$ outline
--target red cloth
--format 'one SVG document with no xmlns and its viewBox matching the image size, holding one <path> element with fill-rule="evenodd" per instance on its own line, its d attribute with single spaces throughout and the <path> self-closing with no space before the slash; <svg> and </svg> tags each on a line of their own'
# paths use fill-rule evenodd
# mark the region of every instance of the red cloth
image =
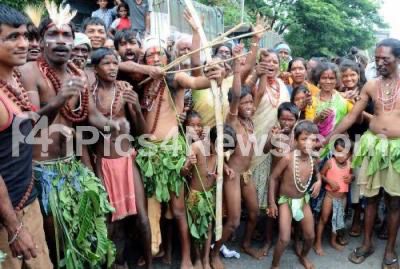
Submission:
<svg viewBox="0 0 400 269">
<path fill-rule="evenodd" d="M 116 28 L 120 31 L 126 29 L 130 29 L 131 27 L 131 23 L 129 18 L 120 18 L 119 23 Z"/>
<path fill-rule="evenodd" d="M 115 210 L 112 214 L 112 222 L 123 219 L 128 216 L 137 214 L 135 198 L 135 193 L 133 169 L 133 162 L 135 158 L 135 153 L 130 156 L 112 159 L 106 158 L 101 158 L 101 166 L 103 177 L 103 179 L 109 198 L 111 204 Z"/>
</svg>

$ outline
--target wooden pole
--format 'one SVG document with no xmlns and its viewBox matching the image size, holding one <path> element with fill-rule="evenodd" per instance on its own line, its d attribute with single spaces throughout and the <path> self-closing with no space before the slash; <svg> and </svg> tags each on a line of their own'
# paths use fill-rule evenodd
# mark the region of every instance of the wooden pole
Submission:
<svg viewBox="0 0 400 269">
<path fill-rule="evenodd" d="M 217 178 L 216 185 L 217 183 L 216 198 L 216 221 L 215 236 L 217 241 L 221 239 L 222 233 L 222 202 L 223 180 L 223 165 L 224 161 L 223 146 L 223 117 L 222 112 L 221 97 L 216 80 L 211 80 L 211 89 L 214 99 L 215 113 L 217 133 Z M 204 30 L 202 26 L 198 15 L 195 9 L 191 0 L 185 0 L 185 3 L 195 22 L 199 30 L 201 41 L 205 46 L 208 42 Z M 204 50 L 207 62 L 212 62 L 212 53 L 210 47 Z"/>
</svg>

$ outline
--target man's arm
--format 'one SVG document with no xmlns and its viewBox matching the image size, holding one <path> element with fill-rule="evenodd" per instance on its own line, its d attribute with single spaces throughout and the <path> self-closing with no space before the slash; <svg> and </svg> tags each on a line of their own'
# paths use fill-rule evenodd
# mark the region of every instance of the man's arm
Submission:
<svg viewBox="0 0 400 269">
<path fill-rule="evenodd" d="M 233 69 L 233 73 L 232 94 L 232 100 L 230 103 L 230 110 L 229 117 L 237 117 L 240 102 L 241 90 L 242 85 L 241 84 L 241 73 L 240 60 L 241 59 L 237 58 L 234 60 Z M 233 50 L 233 55 L 234 57 L 240 55 L 241 51 L 243 47 L 241 46 L 236 46 Z"/>
<path fill-rule="evenodd" d="M 374 81 L 370 81 L 365 85 L 361 91 L 360 96 L 360 101 L 356 102 L 353 108 L 343 119 L 330 135 L 326 138 L 325 143 L 329 143 L 330 138 L 338 134 L 342 134 L 343 133 L 347 130 L 356 122 L 358 118 L 366 108 L 368 104 L 369 98 L 370 97 L 369 93 L 373 88 L 375 83 Z"/>
<path fill-rule="evenodd" d="M 36 250 L 33 242 L 31 236 L 23 226 L 23 222 L 19 221 L 13 208 L 9 197 L 7 188 L 3 179 L 0 174 L 0 221 L 4 226 L 8 233 L 9 240 L 15 240 L 10 244 L 10 248 L 14 257 L 22 255 L 24 259 L 29 260 L 31 257 L 36 258 Z"/>
<path fill-rule="evenodd" d="M 223 68 L 218 65 L 212 65 L 212 66 L 208 68 L 207 72 L 205 72 L 206 77 L 203 76 L 199 77 L 193 77 L 188 75 L 183 72 L 180 72 L 175 75 L 175 83 L 177 84 L 178 88 L 185 89 L 199 90 L 203 90 L 211 87 L 210 79 L 211 80 L 216 80 L 219 86 L 222 82 L 222 69 Z"/>
<path fill-rule="evenodd" d="M 148 75 L 153 78 L 158 79 L 156 78 L 161 78 L 164 74 L 164 73 L 160 67 L 151 66 L 147 65 L 143 65 L 136 63 L 132 61 L 126 61 L 124 62 L 120 62 L 119 65 L 119 71 L 124 72 L 130 74 L 138 73 L 146 75 Z"/>
<path fill-rule="evenodd" d="M 150 33 L 151 26 L 150 22 L 151 22 L 150 16 L 150 12 L 148 12 L 150 11 L 146 12 L 145 17 L 145 27 L 146 35 L 149 35 Z"/>
<path fill-rule="evenodd" d="M 197 25 L 196 24 L 192 16 L 188 10 L 184 10 L 184 17 L 185 19 L 191 27 L 192 29 L 192 42 L 191 51 L 194 51 L 200 48 L 201 44 L 201 40 Z M 191 55 L 191 66 L 192 68 L 197 67 L 201 65 L 200 55 L 200 51 L 197 52 Z M 193 77 L 201 76 L 201 71 L 202 70 L 198 69 L 197 70 L 193 70 L 191 73 Z"/>
</svg>

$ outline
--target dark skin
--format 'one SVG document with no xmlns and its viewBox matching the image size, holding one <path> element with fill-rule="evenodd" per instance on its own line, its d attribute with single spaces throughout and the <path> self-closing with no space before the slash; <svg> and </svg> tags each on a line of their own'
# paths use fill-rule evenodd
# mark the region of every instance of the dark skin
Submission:
<svg viewBox="0 0 400 269">
<path fill-rule="evenodd" d="M 267 210 L 268 217 L 279 218 L 279 239 L 275 249 L 271 268 L 279 268 L 280 259 L 285 249 L 290 242 L 292 218 L 291 209 L 287 203 L 279 205 L 279 215 L 278 212 L 278 207 L 276 203 L 277 194 L 286 196 L 292 198 L 300 198 L 305 195 L 296 189 L 293 179 L 294 168 L 293 165 L 293 153 L 290 153 L 281 159 L 277 165 L 273 169 L 269 179 L 268 196 L 268 202 L 269 206 Z M 299 257 L 301 264 L 307 269 L 316 268 L 307 257 L 307 255 L 312 246 L 314 239 L 314 223 L 310 205 L 306 203 L 303 208 L 304 218 L 300 221 L 300 225 L 303 231 L 304 241 L 304 245 Z M 308 153 L 312 146 L 316 140 L 315 135 L 303 131 L 296 140 L 296 147 L 300 152 L 300 178 L 304 179 L 303 184 L 307 180 L 310 174 L 311 166 Z M 321 185 L 321 179 L 314 162 L 314 172 L 317 176 L 317 180 L 311 188 L 312 192 L 311 197 L 317 197 L 319 193 Z"/>
<path fill-rule="evenodd" d="M 16 89 L 19 89 L 14 79 L 12 79 L 12 75 L 14 67 L 23 65 L 26 61 L 28 49 L 28 42 L 26 25 L 22 25 L 18 28 L 2 24 L 0 27 L 0 78 L 6 81 Z M 7 188 L 0 174 L 0 223 L 4 226 L 8 233 L 8 240 L 11 240 L 15 234 L 20 224 L 10 200 Z M 31 258 L 36 258 L 37 252 L 35 245 L 29 232 L 23 227 L 16 241 L 10 245 L 11 252 L 13 257 L 22 256 L 25 260 L 29 260 Z M 0 102 L 0 126 L 4 126 L 7 124 L 9 117 L 9 113 L 3 102 Z M 18 113 L 22 113 L 19 107 L 10 100 L 8 98 L 5 94 L 1 93 L 1 97 L 9 101 L 11 108 Z"/>
<path fill-rule="evenodd" d="M 129 134 L 130 126 L 138 128 L 137 133 L 144 133 L 140 128 L 145 125 L 137 94 L 128 83 L 124 88 L 122 99 L 121 109 L 113 117 L 116 121 L 120 122 L 121 128 L 119 132 L 112 132 L 110 140 L 101 139 L 96 145 L 95 154 L 100 158 L 118 158 L 122 157 L 117 153 L 115 139 L 122 134 Z M 133 161 L 135 196 L 137 211 L 136 224 L 139 230 L 144 247 L 144 257 L 146 268 L 152 268 L 151 237 L 149 222 L 146 210 L 147 207 L 144 189 L 140 174 L 135 162 Z M 118 60 L 115 55 L 106 55 L 95 68 L 99 84 L 96 93 L 97 105 L 99 109 L 109 108 L 113 101 L 113 86 L 116 82 L 116 78 L 118 70 Z M 124 139 L 121 144 L 121 150 L 126 153 L 132 148 L 128 140 Z M 104 143 L 109 143 L 110 147 L 110 156 L 104 156 Z M 96 173 L 100 178 L 103 178 L 102 171 L 100 164 L 102 162 L 97 162 Z M 127 121 L 127 114 L 130 114 L 131 122 Z M 118 264 L 123 264 L 124 261 L 117 260 Z M 101 99 L 101 108 L 99 107 Z"/>
<path fill-rule="evenodd" d="M 215 245 L 211 254 L 212 268 L 225 268 L 219 257 L 219 251 L 223 243 L 227 241 L 236 229 L 240 223 L 241 205 L 241 198 L 242 196 L 249 213 L 244 239 L 241 245 L 243 250 L 248 254 L 257 259 L 261 258 L 262 254 L 261 252 L 251 248 L 251 238 L 256 225 L 259 210 L 257 198 L 256 187 L 251 179 L 245 182 L 241 175 L 249 170 L 254 150 L 250 137 L 249 131 L 242 125 L 242 122 L 248 122 L 250 128 L 252 125 L 251 118 L 254 112 L 253 98 L 251 93 L 241 97 L 241 67 L 240 60 L 238 57 L 234 62 L 233 69 L 234 79 L 233 77 L 232 99 L 226 121 L 230 125 L 235 129 L 238 139 L 238 144 L 234 152 L 228 162 L 228 166 L 234 170 L 234 174 L 233 178 L 224 182 L 224 196 L 227 213 L 227 219 L 224 225 L 221 239 Z M 241 44 L 233 49 L 234 56 L 240 55 L 243 48 Z M 243 150 L 240 144 L 243 144 Z"/>
<path fill-rule="evenodd" d="M 86 44 L 80 44 L 82 45 L 75 46 L 72 50 L 71 59 L 74 64 L 79 68 L 82 70 L 84 70 L 91 51 L 89 46 Z"/>
<path fill-rule="evenodd" d="M 175 109 L 171 104 L 171 96 L 167 88 L 162 96 L 156 97 L 154 101 L 154 107 L 157 107 L 158 103 L 161 102 L 159 120 L 151 139 L 157 140 L 160 139 L 168 139 L 178 134 L 178 129 L 177 114 L 183 113 L 184 105 L 184 89 L 188 88 L 195 90 L 206 89 L 210 87 L 210 80 L 215 79 L 220 84 L 222 80 L 222 70 L 218 65 L 214 65 L 205 72 L 207 77 L 193 77 L 189 76 L 184 73 L 176 73 L 173 84 L 175 90 L 174 99 Z M 184 269 L 193 267 L 190 257 L 190 242 L 185 211 L 184 194 L 183 185 L 178 196 L 172 193 L 170 203 L 174 217 L 178 221 L 179 234 L 182 245 L 182 257 L 181 268 Z M 146 58 L 146 64 L 156 68 L 167 65 L 167 58 L 163 48 L 155 47 L 151 47 L 145 52 Z M 156 117 L 156 109 L 153 109 L 145 115 L 146 128 L 150 130 L 154 124 Z M 150 92 L 157 90 L 161 80 L 153 80 L 145 87 L 149 87 Z"/>
<path fill-rule="evenodd" d="M 79 95 L 87 84 L 86 77 L 82 72 L 80 76 L 74 76 L 69 73 L 67 69 L 67 64 L 71 54 L 73 39 L 72 28 L 68 25 L 63 25 L 60 30 L 52 24 L 44 34 L 41 43 L 41 48 L 43 52 L 43 56 L 47 63 L 54 69 L 62 84 L 61 88 L 58 94 L 56 92 L 51 83 L 44 78 L 36 62 L 29 62 L 20 68 L 21 73 L 27 74 L 21 77 L 21 81 L 25 89 L 27 90 L 32 103 L 36 106 L 41 108 L 40 115 L 44 115 L 48 116 L 49 122 L 49 128 L 41 129 L 36 139 L 45 139 L 48 137 L 53 141 L 47 148 L 42 149 L 43 144 L 34 145 L 33 154 L 33 159 L 40 161 L 61 158 L 73 153 L 74 152 L 67 152 L 67 145 L 74 137 L 74 125 L 66 119 L 58 112 L 60 107 L 67 103 L 72 107 L 76 107 L 79 100 Z M 93 102 L 91 95 L 89 95 L 89 122 L 94 126 L 102 130 L 107 124 L 113 129 L 119 129 L 118 125 L 113 121 L 108 121 L 96 108 Z M 54 226 L 52 215 L 43 219 L 51 256 L 54 264 L 56 257 L 52 250 L 55 250 Z M 83 144 L 81 161 L 90 169 L 92 169 L 90 158 L 86 146 Z M 60 123 L 63 127 L 53 127 Z M 46 139 L 43 143 L 47 143 Z"/>
<path fill-rule="evenodd" d="M 316 238 L 314 246 L 314 249 L 317 255 L 321 256 L 325 255 L 324 251 L 322 247 L 322 238 L 324 229 L 326 224 L 330 221 L 330 217 L 332 212 L 332 204 L 333 202 L 332 197 L 334 198 L 345 199 L 347 193 L 339 192 L 340 187 L 336 180 L 329 178 L 326 176 L 329 169 L 331 169 L 331 165 L 328 161 L 322 169 L 320 173 L 323 180 L 325 182 L 329 185 L 331 190 L 327 190 L 327 193 L 324 198 L 320 220 L 317 227 L 316 232 Z M 336 162 L 339 167 L 347 166 L 346 165 L 351 154 L 344 154 L 344 148 L 339 145 L 334 149 L 339 153 L 343 153 L 345 156 L 334 156 L 332 161 Z M 330 243 L 333 248 L 340 251 L 344 249 L 344 247 L 337 243 L 337 234 L 332 232 L 331 235 Z M 348 177 L 342 179 L 346 184 L 350 184 L 353 178 L 349 175 Z"/>
<path fill-rule="evenodd" d="M 400 116 L 400 100 L 398 99 L 395 101 L 393 109 L 389 112 L 383 110 L 383 104 L 378 100 L 378 96 L 380 85 L 379 79 L 382 79 L 383 84 L 388 83 L 394 80 L 398 79 L 399 73 L 397 66 L 400 62 L 400 57 L 396 57 L 393 53 L 391 47 L 381 46 L 375 50 L 375 61 L 378 73 L 382 77 L 368 82 L 361 91 L 359 100 L 355 104 L 352 110 L 335 129 L 327 139 L 325 143 L 328 143 L 330 137 L 344 132 L 352 126 L 368 105 L 368 101 L 372 99 L 374 106 L 374 117 L 371 119 L 369 129 L 375 134 L 381 134 L 389 138 L 400 138 L 400 126 L 397 124 L 393 124 Z M 372 234 L 379 198 L 379 194 L 367 198 L 367 205 L 365 213 L 364 232 L 364 239 L 362 245 L 358 250 L 362 252 L 366 252 L 373 249 Z M 389 208 L 388 217 L 388 239 L 384 255 L 384 259 L 390 261 L 396 257 L 395 246 L 400 219 L 400 211 L 394 208 Z M 386 204 L 398 203 L 399 197 L 387 195 Z M 358 262 L 363 262 L 364 258 L 360 257 L 356 257 L 352 254 L 351 259 Z M 396 268 L 396 265 L 386 268 Z"/>
</svg>

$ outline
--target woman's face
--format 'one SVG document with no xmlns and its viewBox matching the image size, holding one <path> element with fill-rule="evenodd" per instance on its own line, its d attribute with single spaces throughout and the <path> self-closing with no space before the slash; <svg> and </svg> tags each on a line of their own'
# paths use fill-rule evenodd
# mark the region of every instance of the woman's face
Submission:
<svg viewBox="0 0 400 269">
<path fill-rule="evenodd" d="M 306 107 L 306 97 L 307 97 L 305 92 L 301 91 L 298 91 L 295 96 L 293 101 L 296 106 L 300 111 L 304 111 Z"/>
<path fill-rule="evenodd" d="M 348 90 L 351 90 L 356 88 L 358 84 L 359 80 L 359 74 L 355 71 L 349 68 L 343 72 L 342 71 L 341 77 L 342 83 L 344 87 Z"/>
<path fill-rule="evenodd" d="M 306 68 L 303 64 L 302 61 L 296 61 L 292 64 L 290 72 L 292 76 L 293 82 L 296 84 L 301 84 L 305 81 L 306 75 Z"/>
<path fill-rule="evenodd" d="M 323 71 L 320 77 L 319 84 L 321 91 L 330 92 L 332 92 L 336 87 L 337 83 L 337 79 L 336 74 L 333 70 L 329 69 L 324 71 Z"/>
<path fill-rule="evenodd" d="M 265 64 L 266 63 L 267 72 L 266 74 L 267 78 L 274 78 L 277 76 L 279 69 L 279 61 L 278 56 L 274 53 L 269 53 L 261 58 L 261 62 L 262 60 Z"/>
</svg>

